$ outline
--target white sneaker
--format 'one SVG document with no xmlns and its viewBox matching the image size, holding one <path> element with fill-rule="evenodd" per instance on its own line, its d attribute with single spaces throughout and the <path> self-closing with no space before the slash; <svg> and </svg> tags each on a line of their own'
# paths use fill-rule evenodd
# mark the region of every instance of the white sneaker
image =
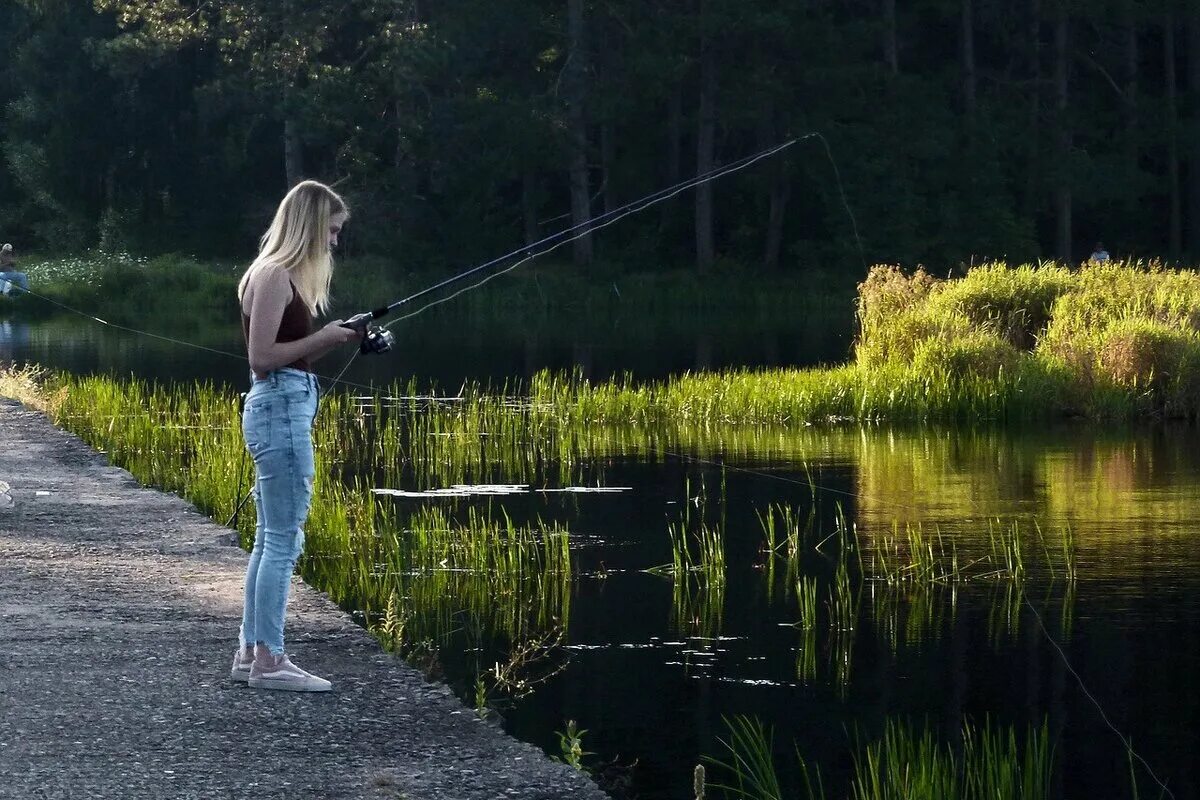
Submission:
<svg viewBox="0 0 1200 800">
<path fill-rule="evenodd" d="M 239 647 L 234 653 L 230 676 L 232 680 L 245 683 L 249 680 L 252 666 L 254 659 L 253 649 Z"/>
<path fill-rule="evenodd" d="M 329 681 L 309 673 L 292 664 L 286 654 L 274 655 L 262 649 L 257 649 L 248 680 L 249 687 L 262 689 L 301 692 L 329 692 L 332 687 Z"/>
</svg>

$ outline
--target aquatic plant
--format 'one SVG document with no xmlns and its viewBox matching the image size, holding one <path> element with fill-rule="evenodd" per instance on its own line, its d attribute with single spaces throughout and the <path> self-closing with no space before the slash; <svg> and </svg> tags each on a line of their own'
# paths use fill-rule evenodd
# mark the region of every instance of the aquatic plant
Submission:
<svg viewBox="0 0 1200 800">
<path fill-rule="evenodd" d="M 728 774 L 732 783 L 726 784 L 709 784 L 714 788 L 722 789 L 729 796 L 746 800 L 783 800 L 783 793 L 774 762 L 772 731 L 756 718 L 740 715 L 731 718 L 722 717 L 730 736 L 726 739 L 718 737 L 717 741 L 725 750 L 728 760 L 713 758 L 705 759 Z"/>
<path fill-rule="evenodd" d="M 799 609 L 799 619 L 797 626 L 804 630 L 813 630 L 817 624 L 817 582 L 814 577 L 798 576 L 796 584 L 796 593 Z"/>
<path fill-rule="evenodd" d="M 957 753 L 936 741 L 928 728 L 919 730 L 891 720 L 885 727 L 882 738 L 866 747 L 856 759 L 851 795 L 852 800 L 1033 800 L 1050 797 L 1053 756 L 1046 724 L 1025 731 L 1023 746 L 1018 742 L 1015 729 L 977 728 L 968 721 L 963 723 L 961 752 Z"/>
<path fill-rule="evenodd" d="M 583 750 L 582 740 L 587 730 L 578 728 L 575 720 L 568 720 L 564 731 L 555 732 L 560 744 L 561 757 L 557 759 L 581 772 L 589 773 L 590 771 L 583 763 L 584 756 L 595 755 L 588 751 Z"/>
<path fill-rule="evenodd" d="M 1055 758 L 1047 724 L 1027 727 L 1019 739 L 1015 727 L 1000 728 L 963 721 L 960 747 L 955 748 L 937 741 L 928 725 L 921 728 L 893 719 L 887 721 L 879 739 L 857 744 L 852 750 L 854 772 L 845 796 L 850 800 L 1037 800 L 1050 797 Z M 713 784 L 739 800 L 782 800 L 785 796 L 776 768 L 772 731 L 755 718 L 741 716 L 724 719 L 730 737 L 717 739 L 724 751 L 723 758 L 709 757 L 705 760 L 727 776 L 728 783 Z M 813 767 L 797 752 L 801 786 L 798 797 L 808 800 L 825 800 L 828 796 L 819 768 Z"/>
</svg>

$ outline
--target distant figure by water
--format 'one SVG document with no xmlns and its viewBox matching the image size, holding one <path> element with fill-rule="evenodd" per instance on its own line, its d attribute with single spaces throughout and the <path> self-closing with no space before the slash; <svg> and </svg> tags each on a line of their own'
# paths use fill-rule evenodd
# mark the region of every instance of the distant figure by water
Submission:
<svg viewBox="0 0 1200 800">
<path fill-rule="evenodd" d="M 1106 263 L 1110 261 L 1110 255 L 1105 248 L 1102 242 L 1098 242 L 1095 246 L 1094 250 L 1089 257 L 1089 262 Z"/>
<path fill-rule="evenodd" d="M 15 295 L 28 290 L 28 279 L 26 274 L 16 270 L 16 260 L 12 244 L 6 242 L 0 249 L 0 294 L 7 295 L 11 294 Z"/>
</svg>

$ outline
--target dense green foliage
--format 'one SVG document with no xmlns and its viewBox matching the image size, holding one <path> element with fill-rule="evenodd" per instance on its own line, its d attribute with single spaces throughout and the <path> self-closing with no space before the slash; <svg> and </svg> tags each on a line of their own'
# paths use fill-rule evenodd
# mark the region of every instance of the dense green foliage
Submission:
<svg viewBox="0 0 1200 800">
<path fill-rule="evenodd" d="M 820 130 L 835 157 L 867 251 L 862 259 L 822 142 L 814 138 L 713 187 L 711 214 L 691 191 L 596 238 L 601 261 L 659 267 L 718 264 L 862 273 L 864 260 L 945 265 L 994 258 L 1079 260 L 1099 237 L 1115 252 L 1147 256 L 1200 255 L 1200 1 L 924 0 L 918 3 L 828 0 L 781 4 L 762 0 L 507 2 L 420 3 L 416 0 L 312 0 L 17 0 L 0 5 L 0 236 L 28 249 L 74 250 L 93 246 L 245 257 L 288 181 L 305 176 L 338 182 L 356 209 L 346 248 L 383 256 L 392 269 L 460 264 L 500 252 L 569 224 L 572 168 L 595 213 L 789 137 Z M 711 239 L 716 260 L 700 254 Z"/>
<path fill-rule="evenodd" d="M 699 373 L 646 384 L 618 381 L 603 383 L 545 375 L 535 378 L 530 389 L 532 405 L 546 417 L 562 421 L 632 422 L 645 425 L 798 422 L 839 420 L 942 421 L 1029 420 L 1078 415 L 1096 419 L 1198 416 L 1200 405 L 1200 273 L 1133 264 L 1091 265 L 1076 273 L 1050 264 L 1011 269 L 1001 263 L 974 268 L 962 279 L 938 280 L 919 270 L 910 276 L 893 267 L 875 267 L 859 289 L 860 330 L 854 363 L 833 369 L 736 370 L 720 373 Z"/>
</svg>

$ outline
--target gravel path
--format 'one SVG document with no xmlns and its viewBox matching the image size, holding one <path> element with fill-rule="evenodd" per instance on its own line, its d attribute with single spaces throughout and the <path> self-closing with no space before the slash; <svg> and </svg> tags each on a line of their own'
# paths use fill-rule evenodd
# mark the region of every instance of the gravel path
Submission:
<svg viewBox="0 0 1200 800">
<path fill-rule="evenodd" d="M 0 798 L 405 798 L 409 800 L 492 800 L 498 798 L 602 800 L 606 797 L 590 780 L 476 718 L 445 686 L 426 683 L 419 673 L 385 652 L 324 595 L 296 579 L 289 607 L 289 649 L 297 663 L 334 680 L 335 691 L 325 696 L 262 692 L 231 682 L 227 674 L 239 624 L 245 553 L 231 544 L 231 534 L 178 497 L 144 488 L 74 436 L 54 428 L 44 416 L 0 399 Z"/>
</svg>

